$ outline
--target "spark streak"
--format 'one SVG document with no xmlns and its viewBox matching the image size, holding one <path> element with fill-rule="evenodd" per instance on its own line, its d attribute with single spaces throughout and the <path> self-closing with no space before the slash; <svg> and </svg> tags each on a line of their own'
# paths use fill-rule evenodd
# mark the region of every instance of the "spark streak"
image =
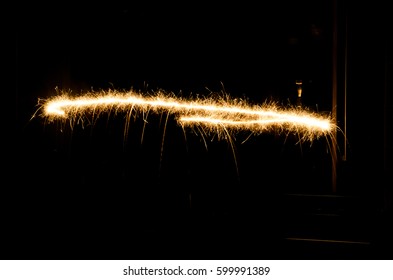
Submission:
<svg viewBox="0 0 393 280">
<path fill-rule="evenodd" d="M 106 92 L 97 93 L 89 92 L 79 97 L 71 97 L 68 93 L 63 91 L 57 96 L 40 103 L 40 108 L 44 110 L 42 115 L 51 121 L 58 119 L 69 120 L 71 123 L 76 120 L 82 119 L 90 114 L 97 116 L 101 113 L 113 111 L 118 112 L 124 111 L 130 113 L 134 111 L 144 113 L 151 111 L 158 113 L 166 112 L 174 114 L 179 124 L 183 127 L 190 127 L 197 126 L 202 127 L 213 133 L 222 132 L 247 130 L 256 133 L 275 130 L 280 132 L 284 131 L 296 133 L 301 136 L 301 140 L 307 140 L 311 141 L 322 136 L 331 136 L 336 126 L 331 118 L 322 116 L 304 109 L 294 108 L 280 108 L 277 104 L 267 103 L 260 105 L 253 105 L 243 100 L 218 97 L 185 99 L 174 96 L 161 91 L 148 96 L 134 91 L 122 92 L 110 90 Z"/>
</svg>

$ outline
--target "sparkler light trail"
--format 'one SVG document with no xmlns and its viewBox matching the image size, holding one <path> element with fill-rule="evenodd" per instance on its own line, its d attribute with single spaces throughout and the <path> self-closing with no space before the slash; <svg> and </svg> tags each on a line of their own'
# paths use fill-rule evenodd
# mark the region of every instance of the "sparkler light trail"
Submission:
<svg viewBox="0 0 393 280">
<path fill-rule="evenodd" d="M 146 117 L 149 112 L 174 114 L 178 123 L 183 127 L 193 127 L 197 126 L 205 131 L 219 135 L 246 130 L 256 134 L 268 131 L 274 131 L 298 134 L 301 141 L 312 141 L 320 137 L 332 136 L 334 131 L 337 127 L 331 118 L 322 116 L 308 110 L 295 107 L 282 108 L 273 103 L 265 103 L 261 105 L 253 105 L 241 99 L 232 99 L 227 96 L 186 99 L 160 91 L 148 96 L 135 91 L 122 92 L 113 90 L 98 92 L 90 92 L 78 97 L 73 97 L 65 91 L 60 91 L 59 95 L 47 100 L 39 100 L 39 109 L 43 109 L 41 115 L 50 121 L 59 120 L 68 120 L 72 126 L 78 121 L 91 117 L 96 117 L 105 112 L 126 112 L 129 117 L 134 113 L 139 113 Z"/>
</svg>

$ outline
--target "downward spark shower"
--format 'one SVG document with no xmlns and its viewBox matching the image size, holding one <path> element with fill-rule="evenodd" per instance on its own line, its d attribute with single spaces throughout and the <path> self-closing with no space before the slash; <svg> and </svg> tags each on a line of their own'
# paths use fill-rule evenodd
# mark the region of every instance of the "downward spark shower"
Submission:
<svg viewBox="0 0 393 280">
<path fill-rule="evenodd" d="M 62 90 L 59 95 L 47 100 L 41 100 L 39 104 L 43 116 L 50 121 L 59 120 L 65 120 L 73 124 L 78 120 L 86 118 L 90 115 L 97 116 L 105 112 L 144 113 L 140 116 L 146 116 L 148 112 L 173 114 L 181 127 L 202 127 L 206 132 L 215 133 L 225 131 L 237 132 L 244 130 L 257 134 L 269 131 L 274 131 L 298 134 L 302 141 L 312 141 L 320 137 L 332 136 L 333 131 L 337 128 L 332 119 L 307 110 L 293 107 L 287 108 L 282 108 L 273 103 L 265 103 L 261 105 L 252 105 L 244 100 L 234 99 L 227 97 L 192 98 L 186 99 L 177 97 L 161 91 L 148 95 L 132 91 L 123 92 L 112 90 L 99 92 L 88 92 L 77 98 Z"/>
</svg>

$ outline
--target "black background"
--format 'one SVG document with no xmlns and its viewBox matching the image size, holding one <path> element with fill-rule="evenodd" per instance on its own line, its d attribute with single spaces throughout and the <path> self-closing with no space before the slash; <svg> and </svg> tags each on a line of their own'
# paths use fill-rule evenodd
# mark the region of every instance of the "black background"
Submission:
<svg viewBox="0 0 393 280">
<path fill-rule="evenodd" d="M 351 5 L 345 2 L 323 1 L 289 1 L 269 3 L 206 4 L 201 2 L 108 4 L 98 6 L 22 6 L 16 9 L 15 38 L 15 109 L 11 118 L 15 125 L 15 140 L 5 152 L 7 156 L 2 211 L 3 228 L 1 258 L 10 259 L 137 259 L 200 258 L 204 259 L 361 258 L 385 258 L 390 249 L 388 222 L 391 215 L 391 96 L 391 37 L 388 28 L 388 17 L 384 5 Z M 56 88 L 70 90 L 77 95 L 90 91 L 134 89 L 149 94 L 161 89 L 179 96 L 207 96 L 212 93 L 223 93 L 258 104 L 270 99 L 284 105 L 296 105 L 296 80 L 303 80 L 303 106 L 322 114 L 332 114 L 332 91 L 337 86 L 338 126 L 346 129 L 347 145 L 339 134 L 339 148 L 337 192 L 333 192 L 331 154 L 325 138 L 299 144 L 297 136 L 272 133 L 252 136 L 244 143 L 249 133 L 236 135 L 233 142 L 208 138 L 206 147 L 201 136 L 181 128 L 170 115 L 167 124 L 157 114 L 149 116 L 142 143 L 143 120 L 137 118 L 130 123 L 128 135 L 124 137 L 125 115 L 103 115 L 93 124 L 76 124 L 73 128 L 63 123 L 48 123 L 36 113 L 38 101 L 56 95 Z M 342 240 L 346 242 L 326 242 L 326 240 Z M 333 61 L 337 61 L 337 69 L 333 69 Z"/>
</svg>

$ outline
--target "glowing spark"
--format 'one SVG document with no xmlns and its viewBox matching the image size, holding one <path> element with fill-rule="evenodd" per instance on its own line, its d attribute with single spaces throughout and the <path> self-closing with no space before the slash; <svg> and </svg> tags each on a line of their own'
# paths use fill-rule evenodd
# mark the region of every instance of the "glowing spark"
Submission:
<svg viewBox="0 0 393 280">
<path fill-rule="evenodd" d="M 133 91 L 125 92 L 109 91 L 100 93 L 94 93 L 90 92 L 80 97 L 69 97 L 67 93 L 63 92 L 58 96 L 50 99 L 40 105 L 43 110 L 43 116 L 52 121 L 56 119 L 67 119 L 72 122 L 85 116 L 90 113 L 97 114 L 114 110 L 115 112 L 124 111 L 130 113 L 134 111 L 146 112 L 151 111 L 158 113 L 166 111 L 175 115 L 180 126 L 202 126 L 214 133 L 219 129 L 235 131 L 248 130 L 254 133 L 261 133 L 268 130 L 288 131 L 301 135 L 302 140 L 312 140 L 321 136 L 332 135 L 333 130 L 337 128 L 333 121 L 328 117 L 321 116 L 303 109 L 295 108 L 280 108 L 274 104 L 252 105 L 242 100 L 232 100 L 228 98 L 196 98 L 188 100 L 169 95 L 160 91 L 153 95 L 145 96 Z"/>
</svg>

